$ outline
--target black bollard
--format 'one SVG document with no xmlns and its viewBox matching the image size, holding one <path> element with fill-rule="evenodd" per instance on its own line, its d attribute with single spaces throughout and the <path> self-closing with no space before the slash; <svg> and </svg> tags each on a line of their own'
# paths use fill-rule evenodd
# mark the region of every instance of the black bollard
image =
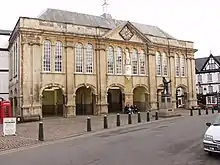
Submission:
<svg viewBox="0 0 220 165">
<path fill-rule="evenodd" d="M 208 115 L 208 108 L 206 108 L 206 115 Z"/>
<path fill-rule="evenodd" d="M 198 115 L 201 115 L 201 109 L 198 109 Z"/>
<path fill-rule="evenodd" d="M 155 114 L 155 120 L 158 120 L 158 111 L 156 111 Z"/>
<path fill-rule="evenodd" d="M 212 114 L 214 114 L 214 108 L 212 108 Z"/>
<path fill-rule="evenodd" d="M 128 116 L 128 124 L 132 124 L 131 113 L 129 113 Z"/>
<path fill-rule="evenodd" d="M 148 110 L 147 112 L 147 122 L 151 121 L 150 120 L 150 114 Z"/>
<path fill-rule="evenodd" d="M 104 129 L 108 129 L 108 126 L 107 115 L 104 115 Z"/>
<path fill-rule="evenodd" d="M 193 109 L 194 108 L 190 109 L 190 116 L 193 116 Z"/>
<path fill-rule="evenodd" d="M 41 122 L 39 123 L 39 127 L 38 140 L 40 141 L 44 141 L 44 135 L 43 126 L 43 122 Z"/>
<path fill-rule="evenodd" d="M 117 113 L 117 117 L 116 126 L 119 127 L 120 125 L 120 115 L 121 114 Z"/>
<path fill-rule="evenodd" d="M 91 132 L 91 121 L 90 117 L 87 117 L 87 132 Z"/>
<path fill-rule="evenodd" d="M 139 111 L 138 114 L 138 123 L 141 123 L 141 115 Z"/>
</svg>

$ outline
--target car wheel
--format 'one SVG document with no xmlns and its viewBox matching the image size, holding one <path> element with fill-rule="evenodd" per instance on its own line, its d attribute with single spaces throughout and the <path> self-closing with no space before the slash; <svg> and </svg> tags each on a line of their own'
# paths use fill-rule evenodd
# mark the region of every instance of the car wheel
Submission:
<svg viewBox="0 0 220 165">
<path fill-rule="evenodd" d="M 212 156 L 212 152 L 208 152 L 208 156 Z"/>
</svg>

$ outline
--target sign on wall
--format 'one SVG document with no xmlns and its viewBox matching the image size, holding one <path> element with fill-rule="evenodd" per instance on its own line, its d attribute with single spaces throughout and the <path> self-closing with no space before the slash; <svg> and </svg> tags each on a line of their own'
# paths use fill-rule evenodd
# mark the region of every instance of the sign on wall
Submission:
<svg viewBox="0 0 220 165">
<path fill-rule="evenodd" d="M 17 135 L 16 134 L 16 118 L 3 118 L 3 136 Z"/>
</svg>

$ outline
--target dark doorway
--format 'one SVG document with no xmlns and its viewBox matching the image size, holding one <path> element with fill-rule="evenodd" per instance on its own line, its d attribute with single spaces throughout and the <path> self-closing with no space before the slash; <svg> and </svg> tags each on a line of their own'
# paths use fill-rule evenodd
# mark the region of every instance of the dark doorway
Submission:
<svg viewBox="0 0 220 165">
<path fill-rule="evenodd" d="M 123 106 L 122 108 L 123 98 L 122 93 L 120 89 L 109 89 L 108 92 L 107 103 L 108 101 L 108 112 L 111 113 L 119 113 L 123 112 Z"/>
</svg>

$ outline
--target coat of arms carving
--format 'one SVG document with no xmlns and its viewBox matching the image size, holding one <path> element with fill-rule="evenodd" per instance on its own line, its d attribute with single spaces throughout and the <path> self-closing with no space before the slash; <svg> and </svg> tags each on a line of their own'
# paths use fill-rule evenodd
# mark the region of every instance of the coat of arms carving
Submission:
<svg viewBox="0 0 220 165">
<path fill-rule="evenodd" d="M 132 31 L 130 30 L 128 26 L 124 26 L 123 28 L 119 33 L 124 40 L 130 40 L 133 36 L 134 35 Z"/>
</svg>

